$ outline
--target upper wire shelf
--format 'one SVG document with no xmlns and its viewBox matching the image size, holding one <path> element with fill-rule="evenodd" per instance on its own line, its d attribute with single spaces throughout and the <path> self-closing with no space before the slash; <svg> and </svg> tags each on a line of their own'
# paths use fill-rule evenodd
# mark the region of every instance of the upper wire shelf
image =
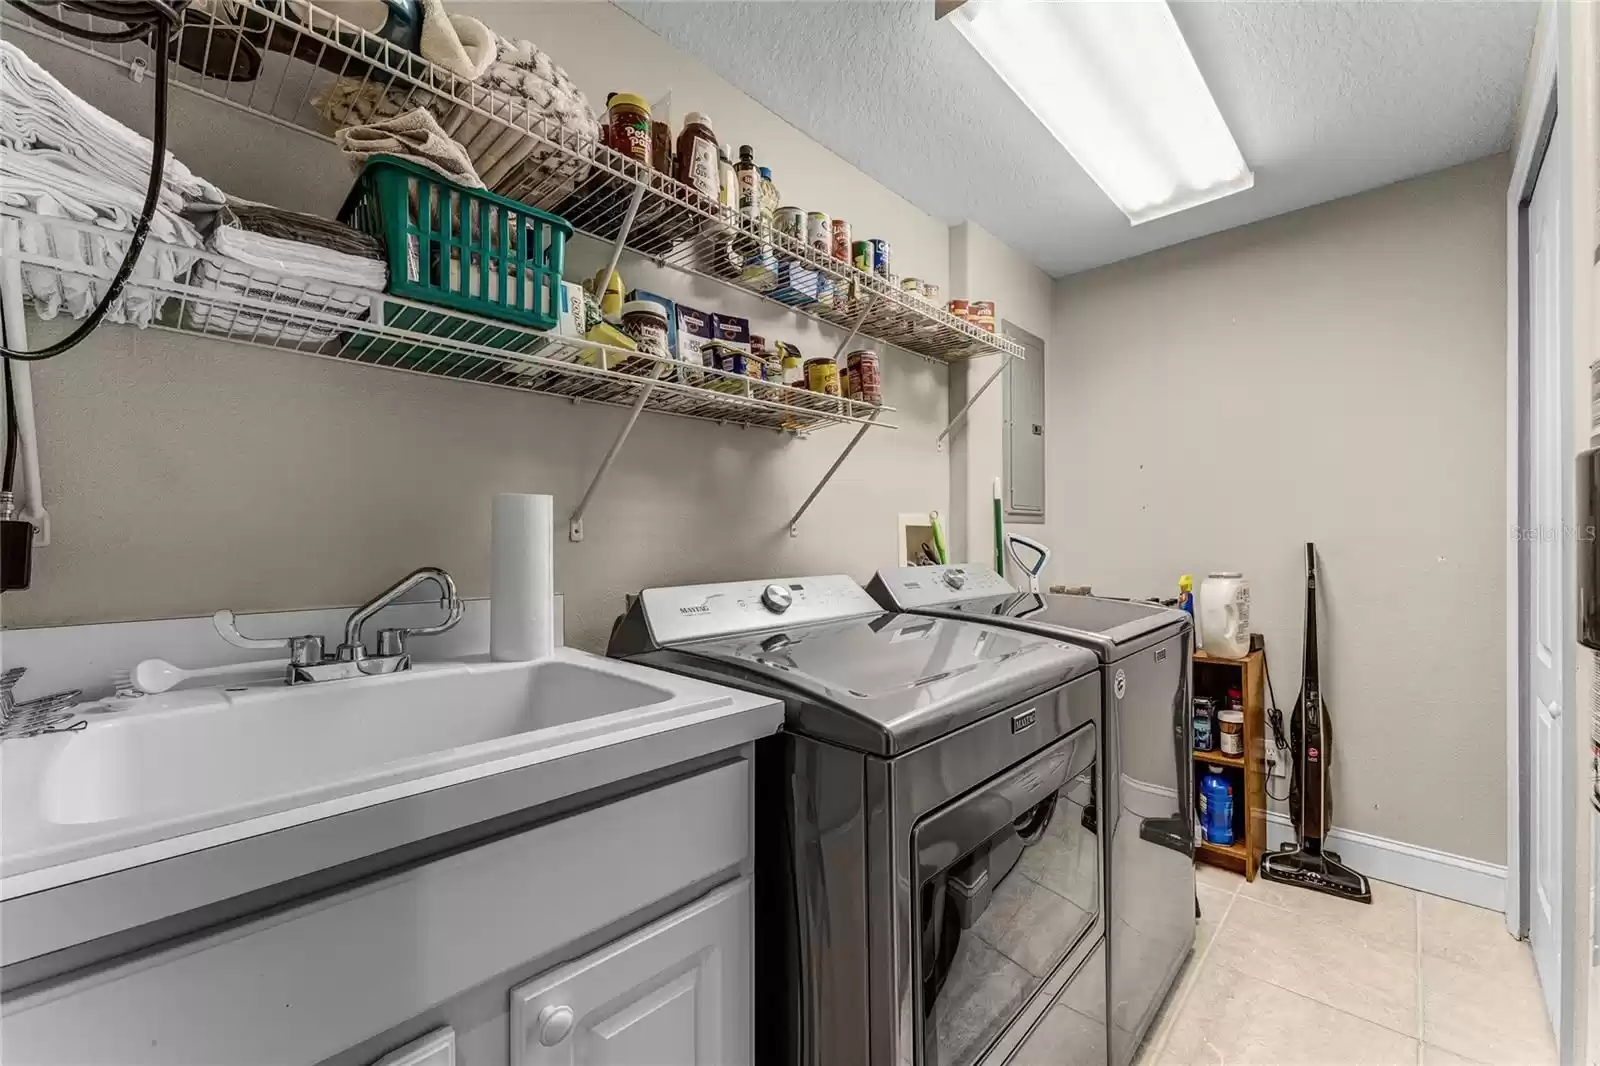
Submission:
<svg viewBox="0 0 1600 1066">
<path fill-rule="evenodd" d="M 1022 347 L 786 234 L 759 224 L 730 218 L 693 189 L 601 145 L 589 132 L 567 129 L 554 118 L 533 112 L 527 103 L 467 81 L 304 0 L 218 0 L 203 11 L 191 6 L 185 13 L 184 52 L 212 72 L 237 71 L 245 55 L 252 80 L 229 81 L 172 64 L 174 83 L 201 96 L 327 140 L 331 130 L 364 120 L 357 105 L 370 107 L 376 93 L 386 114 L 425 106 L 466 146 L 491 190 L 563 216 L 582 234 L 612 243 L 626 230 L 625 247 L 657 263 L 710 279 L 926 358 L 947 362 L 994 354 L 1022 358 Z M 137 76 L 149 66 L 149 48 L 141 43 L 109 44 L 76 40 L 0 2 L 0 20 L 8 26 L 120 65 Z M 55 18 L 94 29 L 110 25 L 65 5 L 44 5 Z M 625 224 L 633 200 L 639 200 L 632 226 Z M 732 260 L 725 253 L 730 242 L 738 253 Z"/>
<path fill-rule="evenodd" d="M 148 326 L 384 368 L 627 408 L 641 402 L 645 411 L 800 434 L 835 424 L 896 428 L 878 420 L 895 409 L 805 390 L 564 335 L 536 331 L 377 293 L 358 293 L 247 272 L 233 260 L 149 239 L 124 292 L 118 317 L 147 320 Z M 1 258 L 15 257 L 20 278 L 35 305 L 44 293 L 68 306 L 92 304 L 119 266 L 121 256 L 94 226 L 0 206 Z M 25 222 L 52 236 L 47 247 L 30 249 L 20 245 L 20 227 Z M 53 235 L 78 230 L 86 239 L 65 242 Z"/>
</svg>

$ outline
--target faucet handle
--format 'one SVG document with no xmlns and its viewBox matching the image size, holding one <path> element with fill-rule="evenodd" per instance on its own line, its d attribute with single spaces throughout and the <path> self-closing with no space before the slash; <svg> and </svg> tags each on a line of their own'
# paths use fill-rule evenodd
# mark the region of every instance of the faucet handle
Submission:
<svg viewBox="0 0 1600 1066">
<path fill-rule="evenodd" d="M 212 618 L 215 629 L 225 641 L 236 647 L 258 650 L 288 648 L 292 666 L 308 666 L 320 663 L 323 658 L 323 637 L 315 634 L 265 638 L 246 637 L 237 630 L 233 611 L 224 609 L 216 611 Z"/>
</svg>

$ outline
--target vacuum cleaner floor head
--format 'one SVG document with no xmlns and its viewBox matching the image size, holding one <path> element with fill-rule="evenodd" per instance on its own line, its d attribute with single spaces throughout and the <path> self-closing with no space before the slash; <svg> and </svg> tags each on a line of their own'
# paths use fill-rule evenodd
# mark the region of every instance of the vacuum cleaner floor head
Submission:
<svg viewBox="0 0 1600 1066">
<path fill-rule="evenodd" d="M 1344 865 L 1335 854 L 1324 851 L 1319 854 L 1312 854 L 1292 845 L 1280 851 L 1264 857 L 1259 869 L 1261 876 L 1268 880 L 1319 891 L 1356 902 L 1371 904 L 1372 900 L 1369 882 L 1365 876 Z"/>
</svg>

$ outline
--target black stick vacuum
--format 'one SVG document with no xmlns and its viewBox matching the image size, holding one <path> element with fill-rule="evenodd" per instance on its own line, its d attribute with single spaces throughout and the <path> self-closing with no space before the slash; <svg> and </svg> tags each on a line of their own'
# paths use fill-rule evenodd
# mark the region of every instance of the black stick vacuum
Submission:
<svg viewBox="0 0 1600 1066">
<path fill-rule="evenodd" d="M 1327 707 L 1321 697 L 1318 670 L 1316 611 L 1316 560 L 1314 544 L 1306 543 L 1307 580 L 1303 676 L 1301 692 L 1294 708 L 1290 732 L 1294 760 L 1290 805 L 1298 840 L 1263 859 L 1259 873 L 1268 880 L 1306 888 L 1362 903 L 1372 903 L 1368 879 L 1343 864 L 1337 854 L 1324 849 L 1323 842 L 1331 820 L 1331 799 L 1328 786 L 1328 767 L 1332 754 L 1332 729 Z"/>
</svg>

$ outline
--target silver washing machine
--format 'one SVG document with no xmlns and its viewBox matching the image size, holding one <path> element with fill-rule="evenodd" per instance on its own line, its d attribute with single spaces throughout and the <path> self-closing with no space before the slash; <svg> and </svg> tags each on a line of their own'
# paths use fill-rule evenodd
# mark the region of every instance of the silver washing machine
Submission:
<svg viewBox="0 0 1600 1066">
<path fill-rule="evenodd" d="M 981 623 L 884 612 L 850 577 L 839 575 L 644 590 L 614 627 L 609 654 L 783 700 L 787 727 L 757 747 L 757 1063 L 808 1066 L 964 1066 L 1005 1061 L 1044 1011 L 1064 997 L 1103 1017 L 1102 851 L 1091 820 L 1101 705 L 1096 657 L 1059 641 Z M 1091 1032 L 1064 1066 L 1101 1066 L 1105 1044 Z"/>
<path fill-rule="evenodd" d="M 1111 1066 L 1127 1066 L 1132 1060 L 1194 946 L 1194 918 L 1192 725 L 1190 708 L 1192 623 L 1187 613 L 1153 604 L 1085 596 L 1018 593 L 994 571 L 977 565 L 898 568 L 879 572 L 868 588 L 885 608 L 950 619 L 969 619 L 1068 642 L 1092 651 L 1100 665 L 1103 692 L 1105 829 L 1107 882 L 1108 1034 Z"/>
</svg>

